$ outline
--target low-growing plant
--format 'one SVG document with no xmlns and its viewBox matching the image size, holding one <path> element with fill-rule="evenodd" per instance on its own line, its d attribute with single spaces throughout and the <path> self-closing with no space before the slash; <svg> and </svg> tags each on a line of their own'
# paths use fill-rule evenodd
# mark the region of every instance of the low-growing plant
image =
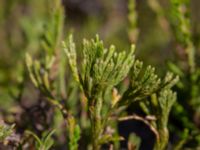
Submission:
<svg viewBox="0 0 200 150">
<path fill-rule="evenodd" d="M 3 123 L 1 123 L 0 126 L 0 142 L 2 142 L 6 143 L 7 142 L 6 139 L 7 138 L 13 133 L 13 131 L 14 125 L 10 126 L 9 126 Z"/>
<path fill-rule="evenodd" d="M 89 129 L 91 142 L 89 142 L 94 150 L 100 149 L 102 145 L 121 139 L 121 136 L 115 136 L 115 132 L 111 134 L 106 132 L 106 128 L 110 126 L 113 121 L 122 120 L 125 118 L 129 118 L 129 116 L 123 116 L 119 115 L 124 111 L 126 107 L 135 102 L 139 102 L 141 106 L 144 110 L 147 116 L 153 116 L 154 120 L 148 120 L 142 119 L 150 126 L 156 137 L 155 149 L 160 150 L 166 148 L 168 142 L 169 136 L 167 125 L 170 110 L 177 96 L 170 89 L 177 81 L 170 72 L 162 81 L 155 73 L 155 69 L 150 66 L 144 68 L 142 62 L 135 59 L 134 52 L 134 46 L 132 46 L 130 51 L 127 55 L 125 52 L 118 52 L 112 44 L 109 49 L 104 48 L 103 42 L 99 40 L 98 35 L 95 39 L 89 40 L 83 40 L 83 59 L 80 67 L 78 67 L 76 49 L 75 43 L 73 41 L 72 35 L 70 35 L 67 41 L 62 44 L 67 55 L 67 59 L 71 68 L 74 79 L 78 84 L 86 99 L 86 102 L 90 123 Z M 67 122 L 69 130 L 70 147 L 77 149 L 77 146 L 72 146 L 78 141 L 72 138 L 72 137 L 76 138 L 80 134 L 79 127 L 77 128 L 74 123 L 74 119 L 79 120 L 79 118 L 75 118 L 71 120 L 72 114 L 51 94 L 50 85 L 47 72 L 45 72 L 45 68 L 41 67 L 40 62 L 36 61 L 33 62 L 31 58 L 27 55 L 27 63 L 32 81 L 46 97 L 47 99 L 52 105 L 57 107 L 63 114 L 63 118 Z M 128 76 L 129 70 L 130 72 L 129 85 L 123 93 L 119 94 L 117 91 L 116 86 L 122 82 Z M 43 73 L 39 71 L 44 70 Z M 71 141 L 75 140 L 75 142 Z"/>
<path fill-rule="evenodd" d="M 35 147 L 37 150 L 49 150 L 52 146 L 54 142 L 52 138 L 51 139 L 52 134 L 56 131 L 52 130 L 51 132 L 47 133 L 45 133 L 43 134 L 41 139 L 34 133 L 30 131 L 27 131 L 27 134 L 31 135 L 35 138 L 36 142 Z"/>
<path fill-rule="evenodd" d="M 194 25 L 192 21 L 191 6 L 192 1 L 186 0 L 169 0 L 169 9 L 164 9 L 158 1 L 151 1 L 151 5 L 152 9 L 156 12 L 157 16 L 163 20 L 167 23 L 168 29 L 172 31 L 173 38 L 172 40 L 175 47 L 173 49 L 176 59 L 172 60 L 173 61 L 168 61 L 168 66 L 171 71 L 176 74 L 181 78 L 176 86 L 176 89 L 178 93 L 178 99 L 172 112 L 172 117 L 177 121 L 170 124 L 173 131 L 176 131 L 176 135 L 178 135 L 179 139 L 176 146 L 174 146 L 174 149 L 182 149 L 190 147 L 197 149 L 199 148 L 199 122 L 198 124 L 199 117 L 199 68 L 197 58 L 199 57 L 198 50 L 199 49 L 198 45 L 199 41 L 194 37 L 193 27 Z M 177 123 L 182 125 L 181 129 L 177 127 Z"/>
</svg>

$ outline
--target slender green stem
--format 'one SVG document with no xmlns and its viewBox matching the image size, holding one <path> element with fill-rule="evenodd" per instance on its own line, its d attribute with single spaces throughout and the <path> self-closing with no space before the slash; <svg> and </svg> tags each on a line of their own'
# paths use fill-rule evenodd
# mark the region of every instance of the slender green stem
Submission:
<svg viewBox="0 0 200 150">
<path fill-rule="evenodd" d="M 162 128 L 158 130 L 159 136 L 159 138 L 157 138 L 154 146 L 154 150 L 165 150 L 166 149 L 169 137 L 169 133 L 167 127 L 162 127 Z"/>
<path fill-rule="evenodd" d="M 190 42 L 189 41 L 187 48 L 186 47 L 186 51 L 188 58 L 188 64 L 190 68 L 190 72 L 192 75 L 195 71 L 195 50 L 193 44 Z"/>
<path fill-rule="evenodd" d="M 92 102 L 89 107 L 90 111 L 89 110 L 90 116 L 91 124 L 92 144 L 92 149 L 95 150 L 100 150 L 101 146 L 99 143 L 99 141 L 102 135 L 103 129 L 102 119 L 101 115 L 102 105 L 102 100 L 100 95 L 102 94 L 101 92 L 97 94 L 91 99 Z"/>
</svg>

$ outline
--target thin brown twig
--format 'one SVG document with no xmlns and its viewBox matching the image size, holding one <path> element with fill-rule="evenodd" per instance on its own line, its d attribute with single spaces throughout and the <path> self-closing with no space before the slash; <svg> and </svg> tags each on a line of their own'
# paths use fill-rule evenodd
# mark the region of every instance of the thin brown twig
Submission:
<svg viewBox="0 0 200 150">
<path fill-rule="evenodd" d="M 149 116 L 148 116 L 145 118 L 139 116 L 135 114 L 134 114 L 130 116 L 121 117 L 117 120 L 119 121 L 134 120 L 142 121 L 144 123 L 148 126 L 149 126 L 150 130 L 154 133 L 157 139 L 159 139 L 159 134 L 157 130 L 156 131 L 156 127 L 155 129 L 150 123 L 149 120 Z M 155 120 L 155 119 L 153 116 L 151 120 Z"/>
</svg>

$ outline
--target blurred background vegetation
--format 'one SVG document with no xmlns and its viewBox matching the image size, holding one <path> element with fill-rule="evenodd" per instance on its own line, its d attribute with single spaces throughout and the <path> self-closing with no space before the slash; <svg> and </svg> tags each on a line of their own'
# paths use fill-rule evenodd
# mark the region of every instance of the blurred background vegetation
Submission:
<svg viewBox="0 0 200 150">
<path fill-rule="evenodd" d="M 75 39 L 77 43 L 81 43 L 82 39 L 94 37 L 95 34 L 99 34 L 101 39 L 105 41 L 106 45 L 115 44 L 118 49 L 123 49 L 127 50 L 132 42 L 136 43 L 136 55 L 142 60 L 144 60 L 146 65 L 150 64 L 157 67 L 157 72 L 162 75 L 165 73 L 168 68 L 166 64 L 169 61 L 175 62 L 177 59 L 177 55 L 184 60 L 185 58 L 184 54 L 176 48 L 176 39 L 168 21 L 170 8 L 170 4 L 169 0 L 136 0 L 137 21 L 135 25 L 137 29 L 137 39 L 135 33 L 131 34 L 131 20 L 128 16 L 130 15 L 128 7 L 128 0 L 62 0 L 62 4 L 64 8 L 65 16 L 64 30 L 62 34 L 67 34 L 71 32 L 75 34 Z M 51 19 L 51 12 L 54 6 L 51 0 L 0 0 L 0 113 L 1 111 L 0 117 L 7 116 L 7 122 L 15 122 L 16 116 L 20 110 L 18 106 L 19 102 L 22 107 L 29 108 L 36 103 L 35 99 L 38 99 L 38 92 L 29 81 L 25 64 L 25 53 L 30 53 L 36 57 L 40 57 L 42 55 L 41 46 L 41 41 L 46 31 L 48 24 Z M 196 49 L 196 58 L 200 55 L 200 0 L 191 0 L 190 11 L 192 39 Z M 72 90 L 69 85 L 68 92 Z M 77 89 L 73 89 L 74 93 L 76 93 Z M 74 82 L 69 84 L 73 87 Z M 195 60 L 199 63 L 199 59 Z M 72 103 L 71 105 L 77 105 Z M 172 121 L 176 122 L 176 119 Z"/>
<path fill-rule="evenodd" d="M 17 87 L 22 79 L 25 52 L 37 53 L 39 51 L 40 39 L 44 31 L 45 24 L 48 24 L 48 19 L 51 8 L 51 2 L 47 0 L 36 1 L 32 0 L 0 0 L 0 36 L 1 42 L 0 49 L 1 53 L 0 58 L 0 89 L 1 103 L 5 105 L 14 99 L 11 97 L 17 94 Z M 128 49 L 130 41 L 128 37 L 128 21 L 127 17 L 128 13 L 128 8 L 127 1 L 119 1 L 110 0 L 112 1 L 98 0 L 93 1 L 87 0 L 88 1 L 74 0 L 63 0 L 63 4 L 65 8 L 65 27 L 66 33 L 70 31 L 74 32 L 76 34 L 75 39 L 80 42 L 84 38 L 89 38 L 98 33 L 104 39 L 108 45 L 112 43 L 117 45 L 121 49 Z M 147 1 L 137 1 L 138 19 L 138 26 L 140 33 L 137 43 L 137 52 L 140 57 L 147 59 L 147 63 L 150 62 L 156 65 L 161 65 L 164 61 L 171 51 L 170 46 L 170 33 L 163 30 L 158 23 L 157 19 L 157 15 L 150 6 Z M 164 7 L 167 7 L 166 1 L 162 1 Z M 199 22 L 196 15 L 195 24 Z"/>
</svg>

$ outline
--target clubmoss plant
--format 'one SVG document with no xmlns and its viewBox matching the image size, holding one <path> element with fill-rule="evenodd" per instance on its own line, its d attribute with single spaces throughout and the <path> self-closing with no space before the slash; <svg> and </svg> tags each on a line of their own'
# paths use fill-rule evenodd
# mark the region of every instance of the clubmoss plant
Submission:
<svg viewBox="0 0 200 150">
<path fill-rule="evenodd" d="M 132 45 L 129 52 L 119 51 L 113 44 L 108 48 L 104 48 L 104 43 L 100 40 L 98 34 L 94 39 L 88 40 L 84 39 L 81 49 L 81 56 L 78 55 L 80 51 L 73 40 L 73 36 L 69 35 L 66 41 L 62 43 L 63 48 L 60 46 L 62 38 L 63 24 L 63 10 L 60 4 L 56 4 L 52 19 L 46 27 L 46 30 L 41 41 L 42 51 L 40 59 L 33 59 L 28 53 L 26 56 L 26 63 L 31 80 L 35 86 L 50 104 L 61 112 L 67 133 L 67 145 L 70 150 L 75 150 L 79 149 L 82 137 L 89 137 L 89 141 L 85 141 L 86 147 L 95 150 L 99 150 L 106 145 L 112 147 L 114 142 L 122 140 L 124 138 L 117 134 L 117 127 L 112 125 L 127 119 L 134 119 L 142 121 L 150 127 L 156 138 L 154 150 L 163 150 L 167 148 L 169 137 L 168 126 L 167 128 L 170 110 L 176 99 L 176 94 L 170 90 L 176 83 L 178 78 L 169 73 L 161 80 L 155 72 L 155 68 L 151 66 L 144 67 L 142 62 L 136 59 L 134 53 L 136 45 Z M 65 102 L 71 103 L 68 96 L 65 91 L 68 83 L 65 81 L 66 71 L 68 76 L 73 76 L 76 83 L 73 85 L 79 87 L 80 91 L 78 91 L 82 97 L 82 102 L 84 99 L 84 106 L 79 104 L 81 110 L 85 111 L 87 117 L 83 118 L 78 114 L 74 113 L 75 108 L 67 106 Z M 147 116 L 143 117 L 137 115 L 129 116 L 124 115 L 125 109 L 133 103 L 138 103 Z M 128 79 L 128 86 L 125 86 L 125 90 L 121 91 L 117 88 L 119 84 L 124 84 L 124 79 Z M 132 21 L 132 28 L 136 35 L 136 14 Z M 71 73 L 68 73 L 65 64 L 67 60 L 71 69 Z M 130 11 L 134 11 L 134 3 L 130 5 Z M 82 126 L 82 120 L 86 125 L 89 121 L 89 125 Z M 61 52 L 62 48 L 67 56 Z M 109 127 L 114 131 L 108 131 Z"/>
<path fill-rule="evenodd" d="M 177 59 L 172 62 L 168 62 L 168 65 L 171 71 L 176 74 L 179 75 L 180 79 L 176 87 L 178 91 L 178 95 L 179 99 L 175 104 L 175 108 L 172 116 L 182 124 L 184 132 L 175 130 L 179 128 L 172 125 L 173 130 L 177 132 L 175 133 L 179 136 L 180 140 L 174 148 L 181 149 L 185 148 L 186 143 L 194 142 L 193 148 L 198 148 L 200 143 L 199 138 L 199 124 L 197 120 L 199 120 L 199 68 L 197 59 L 198 57 L 198 48 L 196 44 L 195 45 L 195 40 L 193 30 L 193 26 L 191 10 L 191 5 L 192 1 L 186 0 L 169 0 L 169 9 L 162 8 L 158 1 L 152 1 L 151 7 L 156 13 L 158 17 L 162 15 L 162 16 L 167 22 L 164 23 L 171 28 L 173 39 L 173 43 L 175 46 L 174 51 Z M 192 135 L 190 137 L 189 133 Z M 167 10 L 166 12 L 163 10 Z"/>
<path fill-rule="evenodd" d="M 138 15 L 136 9 L 136 1 L 134 0 L 129 0 L 128 3 L 128 12 L 129 10 L 128 17 L 129 24 L 128 33 L 129 39 L 131 43 L 136 43 L 138 38 L 139 33 L 138 24 Z"/>
<path fill-rule="evenodd" d="M 51 105 L 53 107 L 57 108 L 61 113 L 66 126 L 67 134 L 66 139 L 69 139 L 68 145 L 69 150 L 77 150 L 78 146 L 77 144 L 80 137 L 80 128 L 72 114 L 66 109 L 65 105 L 61 103 L 63 96 L 63 91 L 65 88 L 65 77 L 63 74 L 66 72 L 63 70 L 65 65 L 65 61 L 63 61 L 63 55 L 59 50 L 61 43 L 62 35 L 64 20 L 64 11 L 60 1 L 56 0 L 54 5 L 53 10 L 48 23 L 45 27 L 46 30 L 43 35 L 41 43 L 41 47 L 42 51 L 40 60 L 33 60 L 31 56 L 27 52 L 26 57 L 26 63 L 31 80 L 34 85 Z M 49 137 L 52 132 L 50 132 L 46 139 L 39 140 L 39 138 L 36 138 L 39 145 L 39 150 L 45 146 L 45 149 L 49 149 L 53 144 L 51 141 L 49 145 L 45 145 L 49 139 Z M 38 137 L 33 133 L 34 137 Z"/>
<path fill-rule="evenodd" d="M 9 136 L 11 136 L 11 135 L 14 131 L 13 132 L 14 126 L 15 125 L 9 126 L 4 123 L 1 123 L 0 126 L 0 142 L 6 144 L 7 144 Z"/>
<path fill-rule="evenodd" d="M 107 136 L 103 134 L 108 118 L 102 116 L 102 108 L 104 104 L 103 95 L 106 91 L 105 90 L 109 88 L 113 89 L 112 88 L 125 78 L 129 71 L 134 61 L 134 57 L 133 53 L 135 48 L 133 46 L 129 54 L 127 54 L 124 52 L 117 53 L 115 47 L 111 45 L 109 49 L 104 48 L 103 42 L 99 40 L 98 35 L 95 40 L 88 41 L 86 40 L 83 41 L 83 63 L 80 69 L 83 72 L 78 72 L 78 69 L 76 61 L 76 52 L 75 45 L 72 39 L 72 35 L 70 35 L 67 42 L 68 48 L 65 43 L 63 45 L 69 60 L 69 63 L 73 72 L 73 75 L 76 81 L 78 81 L 80 85 L 83 90 L 88 102 L 90 120 L 91 122 L 92 148 L 97 150 L 101 148 L 99 143 L 101 140 L 101 144 L 109 141 L 103 140 Z"/>
<path fill-rule="evenodd" d="M 80 89 L 83 91 L 86 98 L 87 105 L 90 122 L 90 132 L 92 149 L 96 150 L 101 149 L 102 144 L 107 144 L 116 140 L 120 140 L 122 138 L 114 136 L 114 133 L 108 134 L 106 130 L 110 123 L 110 119 L 112 120 L 114 114 L 120 110 L 121 111 L 132 103 L 139 101 L 144 112 L 149 116 L 155 117 L 155 120 L 145 122 L 149 125 L 156 136 L 155 150 L 164 150 L 167 146 L 169 135 L 167 127 L 169 114 L 171 107 L 175 101 L 176 95 L 169 89 L 178 81 L 177 77 L 174 78 L 172 74 L 168 73 L 162 81 L 155 73 L 155 69 L 150 66 L 144 69 L 142 61 L 135 60 L 134 49 L 133 45 L 129 53 L 122 52 L 118 52 L 112 44 L 109 49 L 104 48 L 103 42 L 99 40 L 97 35 L 95 39 L 89 40 L 83 40 L 83 62 L 80 68 L 77 64 L 76 47 L 71 34 L 67 41 L 63 43 L 63 47 L 66 53 L 68 61 L 72 71 L 73 76 L 76 82 L 78 82 Z M 66 121 L 69 135 L 69 149 L 77 149 L 78 147 L 77 143 L 80 137 L 80 129 L 76 122 L 74 117 L 59 100 L 59 99 L 52 94 L 51 85 L 49 79 L 48 67 L 51 68 L 52 64 L 47 65 L 46 69 L 42 67 L 39 61 L 33 61 L 31 57 L 27 54 L 27 64 L 32 81 L 35 85 L 44 95 L 51 104 L 56 107 L 62 112 L 64 121 Z M 125 92 L 119 95 L 115 87 L 127 77 L 130 71 L 130 83 Z M 111 99 L 108 104 L 105 98 L 106 95 L 110 95 Z M 107 110 L 103 109 L 107 107 Z M 116 116 L 117 119 L 120 116 Z"/>
<path fill-rule="evenodd" d="M 143 72 L 142 62 L 135 60 L 134 51 L 134 46 L 132 46 L 131 51 L 127 54 L 124 52 L 117 52 L 114 46 L 112 46 L 108 49 L 104 48 L 103 42 L 99 40 L 99 36 L 89 41 L 84 39 L 82 48 L 83 52 L 83 62 L 80 68 L 77 65 L 77 60 L 75 43 L 73 42 L 72 35 L 70 35 L 66 43 L 63 44 L 74 78 L 79 84 L 87 99 L 88 111 L 90 118 L 92 142 L 92 148 L 95 150 L 101 148 L 101 145 L 113 140 L 113 139 L 104 133 L 106 127 L 109 123 L 109 119 L 119 108 L 126 107 L 130 104 L 137 101 L 141 101 L 141 106 L 148 115 L 153 115 L 156 119 L 147 124 L 152 127 L 157 139 L 155 146 L 155 150 L 164 150 L 168 143 L 169 134 L 167 127 L 169 113 L 174 102 L 177 96 L 169 89 L 177 82 L 178 78 L 174 78 L 171 73 L 167 74 L 165 78 L 161 81 L 155 73 L 155 69 L 149 65 Z M 102 112 L 102 108 L 106 105 L 104 97 L 105 97 L 106 90 L 113 89 L 127 76 L 131 68 L 130 79 L 130 84 L 125 92 L 121 96 L 116 94 L 115 98 L 113 98 L 105 116 Z"/>
<path fill-rule="evenodd" d="M 37 150 L 49 150 L 52 146 L 54 143 L 54 141 L 51 136 L 52 136 L 55 131 L 56 130 L 51 130 L 53 131 L 47 132 L 43 134 L 41 139 L 34 133 L 30 131 L 26 131 L 27 134 L 31 135 L 35 138 L 36 142 L 35 147 Z"/>
<path fill-rule="evenodd" d="M 133 119 L 144 120 L 145 124 L 149 125 L 151 129 L 154 133 L 156 137 L 156 142 L 154 148 L 155 150 L 164 149 L 165 149 L 168 143 L 169 137 L 169 132 L 167 127 L 169 114 L 170 110 L 176 99 L 176 94 L 169 89 L 176 84 L 178 80 L 178 77 L 174 77 L 172 73 L 167 73 L 163 80 L 162 80 L 155 74 L 155 70 L 153 67 L 149 66 L 146 68 L 144 72 L 142 72 L 142 62 L 138 61 L 137 60 L 133 67 L 134 69 L 131 70 L 131 81 L 129 87 L 125 92 L 122 97 L 122 101 L 119 102 L 120 105 L 126 104 L 126 105 L 131 103 L 132 102 L 140 101 L 140 105 L 143 110 L 146 114 L 148 116 L 152 116 L 152 119 L 148 120 L 149 119 L 141 119 L 143 118 L 137 116 L 133 116 Z M 150 96 L 149 100 L 143 100 Z M 130 119 L 132 118 L 131 116 Z"/>
<path fill-rule="evenodd" d="M 169 66 L 172 71 L 180 76 L 181 79 L 178 85 L 179 92 L 185 94 L 183 95 L 187 95 L 187 98 L 181 99 L 177 105 L 175 106 L 179 108 L 179 111 L 175 111 L 176 116 L 180 116 L 187 113 L 186 117 L 180 117 L 180 120 L 183 124 L 186 131 L 180 134 L 181 139 L 180 142 L 183 147 L 179 146 L 179 149 L 183 148 L 185 143 L 190 143 L 191 139 L 195 141 L 194 148 L 198 148 L 200 143 L 199 138 L 199 134 L 200 132 L 198 128 L 199 125 L 197 119 L 198 121 L 200 117 L 199 108 L 199 90 L 200 92 L 199 85 L 199 78 L 200 80 L 199 68 L 197 59 L 197 51 L 198 47 L 195 46 L 192 29 L 192 23 L 190 9 L 191 2 L 189 1 L 171 0 L 171 9 L 170 22 L 173 33 L 175 37 L 175 41 L 177 46 L 176 50 L 178 54 L 178 60 L 174 61 L 174 63 L 169 63 Z M 184 108 L 189 107 L 192 111 L 192 113 L 188 113 Z M 189 136 L 189 134 L 184 134 L 188 132 L 191 133 L 192 137 Z M 180 56 L 180 53 L 183 53 L 184 56 Z"/>
<path fill-rule="evenodd" d="M 195 69 L 195 49 L 194 44 L 192 40 L 191 24 L 189 16 L 190 16 L 189 8 L 190 2 L 191 1 L 184 1 L 184 2 L 180 0 L 171 0 L 171 14 L 170 16 L 172 29 L 174 34 L 177 41 L 184 50 L 187 56 L 187 62 L 190 74 L 194 73 Z"/>
</svg>

